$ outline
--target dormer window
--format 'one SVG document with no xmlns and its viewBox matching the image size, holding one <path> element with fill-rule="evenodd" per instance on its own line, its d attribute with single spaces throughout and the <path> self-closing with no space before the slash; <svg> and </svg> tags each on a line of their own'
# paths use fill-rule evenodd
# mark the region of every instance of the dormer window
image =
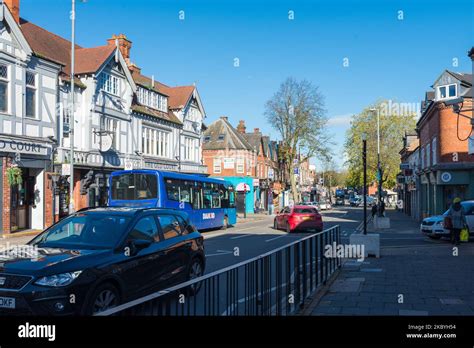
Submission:
<svg viewBox="0 0 474 348">
<path fill-rule="evenodd" d="M 456 98 L 457 96 L 457 85 L 455 84 L 449 84 L 451 85 L 446 85 L 440 86 L 437 88 L 438 98 L 439 100 L 443 99 Z"/>
<path fill-rule="evenodd" d="M 224 134 L 220 134 L 218 137 L 218 141 L 223 141 L 225 137 L 225 135 Z"/>
<path fill-rule="evenodd" d="M 144 105 L 163 112 L 167 112 L 167 98 L 164 96 L 151 90 L 139 87 L 137 93 L 138 100 L 140 104 Z"/>
</svg>

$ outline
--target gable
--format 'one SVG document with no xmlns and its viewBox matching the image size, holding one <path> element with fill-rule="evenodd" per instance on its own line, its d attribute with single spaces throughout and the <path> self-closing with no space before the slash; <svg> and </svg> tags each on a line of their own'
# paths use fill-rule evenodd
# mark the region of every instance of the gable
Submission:
<svg viewBox="0 0 474 348">
<path fill-rule="evenodd" d="M 32 55 L 32 51 L 25 38 L 9 11 L 10 10 L 5 10 L 5 5 L 0 5 L 0 51 L 8 55 L 20 60 L 25 61 Z"/>
</svg>

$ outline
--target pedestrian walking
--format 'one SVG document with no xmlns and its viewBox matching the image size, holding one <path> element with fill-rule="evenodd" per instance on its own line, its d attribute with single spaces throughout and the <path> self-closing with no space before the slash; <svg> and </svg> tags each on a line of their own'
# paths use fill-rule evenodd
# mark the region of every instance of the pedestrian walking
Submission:
<svg viewBox="0 0 474 348">
<path fill-rule="evenodd" d="M 378 205 L 374 204 L 371 209 L 372 218 L 373 220 L 376 215 L 377 213 L 377 206 Z"/>
<path fill-rule="evenodd" d="M 450 208 L 447 213 L 446 218 L 446 224 L 448 229 L 450 229 L 451 240 L 452 244 L 459 245 L 460 243 L 460 234 L 462 229 L 467 225 L 466 218 L 461 205 L 461 198 L 455 198 Z"/>
<path fill-rule="evenodd" d="M 385 216 L 385 204 L 384 200 L 381 201 L 380 210 L 380 216 Z"/>
</svg>

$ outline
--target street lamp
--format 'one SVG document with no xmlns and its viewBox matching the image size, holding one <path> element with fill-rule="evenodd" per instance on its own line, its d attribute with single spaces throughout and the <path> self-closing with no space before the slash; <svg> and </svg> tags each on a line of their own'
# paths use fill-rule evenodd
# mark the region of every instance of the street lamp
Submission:
<svg viewBox="0 0 474 348">
<path fill-rule="evenodd" d="M 378 210 L 378 216 L 381 216 L 381 212 L 382 188 L 382 175 L 380 157 L 380 112 L 379 108 L 372 108 L 368 110 L 377 113 L 377 169 L 378 191 L 378 201 L 377 203 L 378 207 L 377 212 Z"/>
<path fill-rule="evenodd" d="M 74 213 L 74 146 L 74 106 L 75 100 L 74 95 L 75 55 L 75 0 L 71 0 L 71 11 L 70 15 L 71 23 L 71 61 L 70 84 L 70 97 L 71 101 L 70 108 L 69 134 L 70 142 L 70 191 L 69 214 Z M 87 2 L 87 0 L 79 0 L 83 3 Z"/>
<path fill-rule="evenodd" d="M 365 132 L 362 134 L 363 148 L 363 181 L 364 187 L 363 191 L 364 197 L 363 196 L 364 212 L 364 227 L 363 232 L 365 236 L 367 233 L 367 136 Z"/>
<path fill-rule="evenodd" d="M 70 97 L 71 101 L 70 108 L 70 124 L 69 128 L 70 148 L 70 183 L 69 206 L 69 214 L 74 213 L 74 121 L 74 84 L 75 52 L 75 0 L 72 0 L 72 7 L 70 16 L 71 20 L 71 59 L 70 88 Z"/>
</svg>

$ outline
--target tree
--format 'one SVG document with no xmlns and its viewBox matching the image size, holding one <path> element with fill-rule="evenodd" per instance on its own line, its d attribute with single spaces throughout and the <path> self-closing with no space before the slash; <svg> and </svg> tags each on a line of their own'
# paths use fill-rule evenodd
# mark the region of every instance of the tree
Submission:
<svg viewBox="0 0 474 348">
<path fill-rule="evenodd" d="M 399 152 L 402 148 L 403 144 L 403 137 L 408 133 L 412 133 L 416 126 L 416 113 L 399 112 L 399 109 L 390 110 L 386 105 L 397 105 L 387 101 L 379 101 L 372 105 L 367 107 L 359 114 L 352 117 L 350 129 L 346 132 L 345 153 L 347 157 L 348 172 L 346 184 L 352 187 L 363 187 L 362 136 L 365 132 L 367 141 L 367 178 L 368 184 L 377 180 L 377 112 L 371 111 L 374 108 L 380 111 L 380 158 L 383 175 L 382 182 L 386 188 L 393 188 L 396 184 L 396 177 L 400 170 L 400 156 Z"/>
<path fill-rule="evenodd" d="M 324 131 L 327 120 L 325 116 L 324 99 L 317 86 L 313 86 L 310 82 L 306 80 L 298 81 L 293 78 L 287 78 L 280 86 L 278 90 L 270 100 L 266 102 L 265 111 L 265 115 L 268 121 L 279 133 L 282 139 L 280 149 L 280 155 L 284 162 L 288 177 L 290 180 L 291 189 L 294 201 L 297 202 L 299 199 L 294 171 L 302 162 L 312 157 L 327 157 L 329 151 L 327 146 L 328 142 L 327 136 Z"/>
</svg>

